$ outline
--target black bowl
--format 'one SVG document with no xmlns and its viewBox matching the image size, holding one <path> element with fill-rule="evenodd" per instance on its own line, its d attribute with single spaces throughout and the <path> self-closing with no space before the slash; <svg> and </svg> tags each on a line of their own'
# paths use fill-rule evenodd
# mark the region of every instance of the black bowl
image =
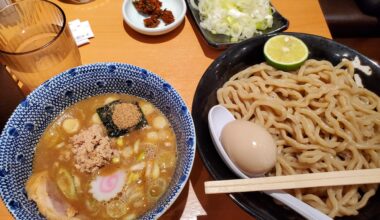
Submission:
<svg viewBox="0 0 380 220">
<path fill-rule="evenodd" d="M 191 15 L 197 27 L 204 39 L 207 43 L 209 45 L 212 47 L 219 49 L 224 49 L 232 45 L 236 44 L 236 42 L 231 42 L 229 36 L 221 34 L 214 34 L 207 30 L 201 27 L 200 25 L 201 19 L 200 21 L 199 11 L 192 6 L 191 1 L 193 0 L 186 0 L 187 5 L 190 10 Z M 263 31 L 262 30 L 263 34 L 270 34 L 280 32 L 285 30 L 288 28 L 289 24 L 288 20 L 284 17 L 276 10 L 275 11 L 273 15 L 273 23 L 272 27 L 267 29 Z M 198 4 L 199 0 L 194 0 L 195 3 Z"/>
<path fill-rule="evenodd" d="M 213 177 L 218 180 L 231 179 L 238 178 L 225 164 L 217 152 L 212 142 L 208 129 L 207 114 L 211 107 L 217 104 L 216 91 L 234 74 L 247 67 L 264 61 L 263 48 L 265 42 L 274 35 L 265 35 L 253 38 L 232 46 L 223 53 L 211 64 L 202 77 L 197 87 L 193 101 L 192 114 L 194 120 L 197 136 L 197 145 L 198 151 L 205 165 Z M 380 66 L 368 58 L 356 51 L 348 47 L 328 39 L 319 36 L 297 33 L 283 33 L 283 34 L 295 36 L 303 40 L 310 50 L 309 58 L 328 60 L 334 64 L 338 63 L 344 58 L 352 60 L 357 56 L 363 65 L 371 67 L 373 73 L 369 76 L 357 70 L 365 87 L 380 96 Z M 300 215 L 285 206 L 277 205 L 272 198 L 265 194 L 260 192 L 253 193 L 242 193 L 230 194 L 230 197 L 240 206 L 249 213 L 259 219 L 303 219 Z M 357 216 L 345 217 L 340 219 L 380 219 L 380 192 L 378 191 L 375 196 L 371 198 L 368 204 L 362 209 Z"/>
</svg>

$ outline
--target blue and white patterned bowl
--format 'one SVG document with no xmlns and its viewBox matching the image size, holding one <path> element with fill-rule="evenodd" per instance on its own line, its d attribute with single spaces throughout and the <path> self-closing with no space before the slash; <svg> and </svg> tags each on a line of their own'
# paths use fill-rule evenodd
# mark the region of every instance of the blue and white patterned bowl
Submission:
<svg viewBox="0 0 380 220">
<path fill-rule="evenodd" d="M 51 121 L 66 108 L 74 103 L 91 96 L 107 93 L 125 93 L 141 97 L 151 102 L 156 106 L 166 115 L 173 127 L 177 140 L 177 160 L 176 169 L 171 183 L 167 191 L 153 208 L 143 215 L 141 219 L 156 219 L 164 213 L 176 199 L 184 187 L 192 169 L 195 153 L 195 131 L 192 119 L 189 111 L 181 97 L 168 83 L 158 76 L 144 69 L 132 65 L 116 63 L 99 63 L 74 68 L 60 74 L 44 83 L 34 91 L 18 106 L 5 127 L 0 137 L 0 194 L 6 206 L 16 219 L 44 219 L 39 213 L 35 203 L 28 199 L 24 188 L 26 181 L 31 174 L 35 147 L 44 130 Z"/>
</svg>

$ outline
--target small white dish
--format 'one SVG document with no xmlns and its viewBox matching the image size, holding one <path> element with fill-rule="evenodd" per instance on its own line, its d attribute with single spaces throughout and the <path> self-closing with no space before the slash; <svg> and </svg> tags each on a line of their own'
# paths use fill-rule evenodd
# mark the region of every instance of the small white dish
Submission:
<svg viewBox="0 0 380 220">
<path fill-rule="evenodd" d="M 149 16 L 139 13 L 133 4 L 132 0 L 124 0 L 122 7 L 122 11 L 124 20 L 132 29 L 142 34 L 149 35 L 161 35 L 169 32 L 173 30 L 179 26 L 183 22 L 187 9 L 186 4 L 184 0 L 159 0 L 163 3 L 161 9 L 166 9 L 172 11 L 175 20 L 173 23 L 166 25 L 162 20 L 157 27 L 153 28 L 148 28 L 144 26 L 144 19 Z"/>
</svg>

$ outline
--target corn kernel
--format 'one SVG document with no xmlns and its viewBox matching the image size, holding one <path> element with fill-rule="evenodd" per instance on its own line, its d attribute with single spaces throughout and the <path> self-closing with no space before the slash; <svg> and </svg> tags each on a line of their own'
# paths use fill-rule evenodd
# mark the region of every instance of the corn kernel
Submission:
<svg viewBox="0 0 380 220">
<path fill-rule="evenodd" d="M 120 162 L 120 158 L 118 157 L 114 157 L 116 158 L 112 158 L 112 163 L 116 164 Z"/>
<path fill-rule="evenodd" d="M 116 143 L 119 148 L 123 147 L 124 143 L 124 139 L 123 136 L 121 136 L 117 139 Z"/>
</svg>

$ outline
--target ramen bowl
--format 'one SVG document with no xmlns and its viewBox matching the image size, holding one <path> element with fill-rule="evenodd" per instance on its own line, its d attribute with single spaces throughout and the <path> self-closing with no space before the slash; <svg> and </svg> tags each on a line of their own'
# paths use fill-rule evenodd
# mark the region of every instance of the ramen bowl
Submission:
<svg viewBox="0 0 380 220">
<path fill-rule="evenodd" d="M 45 82 L 22 101 L 8 121 L 0 137 L 0 194 L 7 208 L 16 219 L 44 219 L 39 212 L 35 203 L 28 199 L 25 190 L 25 184 L 28 178 L 32 173 L 32 164 L 36 145 L 45 129 L 63 110 L 75 103 L 88 97 L 108 93 L 117 93 L 133 95 L 143 98 L 155 105 L 169 120 L 176 136 L 177 148 L 177 158 L 176 167 L 171 181 L 168 188 L 155 205 L 141 216 L 141 219 L 155 219 L 162 215 L 174 202 L 184 187 L 192 168 L 195 152 L 195 131 L 191 115 L 183 100 L 173 87 L 161 78 L 150 71 L 132 65 L 117 63 L 99 63 L 78 67 L 68 70 Z"/>
</svg>

